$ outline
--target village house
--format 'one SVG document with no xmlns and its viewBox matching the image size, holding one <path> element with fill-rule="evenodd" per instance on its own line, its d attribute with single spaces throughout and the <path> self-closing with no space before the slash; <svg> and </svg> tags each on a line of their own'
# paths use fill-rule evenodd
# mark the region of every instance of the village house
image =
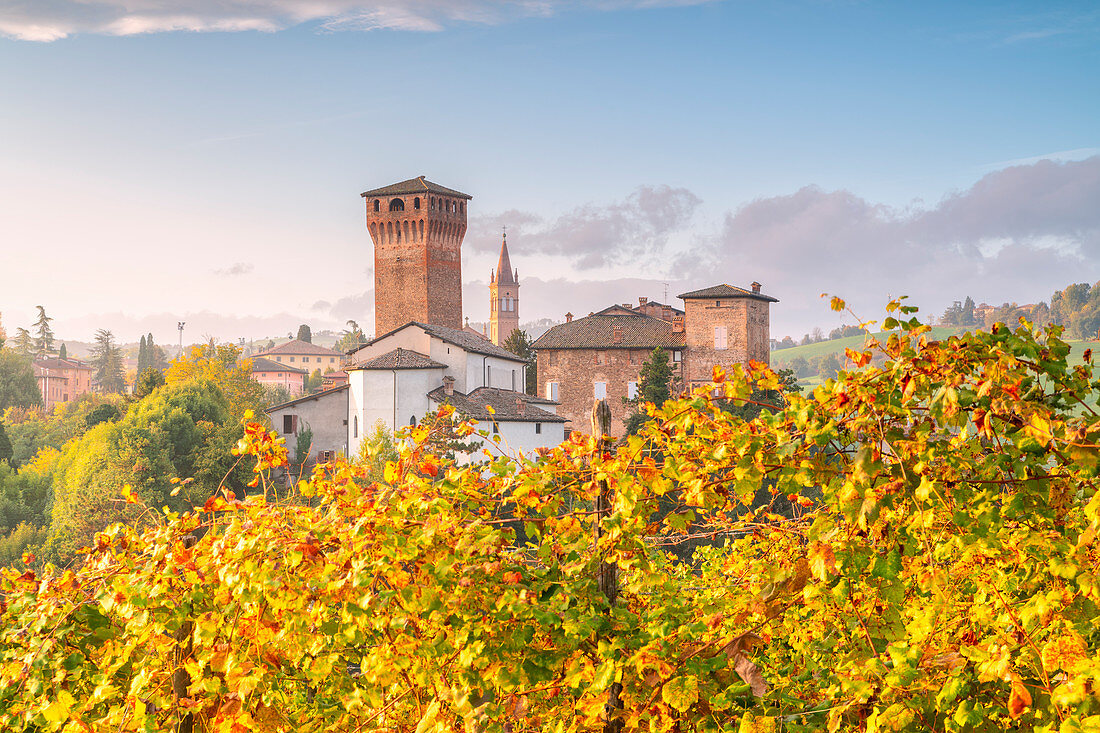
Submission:
<svg viewBox="0 0 1100 733">
<path fill-rule="evenodd" d="M 753 282 L 749 290 L 724 284 L 684 293 L 678 296 L 685 304 L 682 310 L 640 298 L 637 307 L 626 304 L 613 306 L 580 319 L 567 312 L 566 323 L 552 327 L 532 344 L 537 354 L 537 381 L 542 395 L 561 404 L 559 414 L 571 421 L 570 429 L 586 430 L 594 399 L 605 399 L 612 410 L 612 436 L 622 436 L 629 411 L 623 400 L 636 397 L 642 365 L 656 347 L 664 350 L 672 363 L 674 378 L 685 390 L 711 381 L 714 366 L 728 367 L 753 360 L 767 364 L 770 352 L 770 304 L 778 300 L 760 292 L 761 284 Z"/>
<path fill-rule="evenodd" d="M 286 364 L 279 363 L 267 358 L 257 356 L 248 359 L 252 365 L 252 376 L 253 380 L 263 385 L 284 387 L 293 395 L 301 394 L 305 387 L 305 381 L 309 374 L 305 369 Z"/>
<path fill-rule="evenodd" d="M 35 359 L 33 363 L 33 370 L 39 386 L 46 411 L 52 411 L 56 404 L 72 401 L 92 390 L 92 380 L 93 368 L 75 359 L 50 358 Z"/>
<path fill-rule="evenodd" d="M 342 352 L 296 339 L 261 352 L 255 355 L 278 363 L 296 367 L 305 370 L 307 374 L 319 370 L 323 373 L 340 369 L 343 356 Z"/>
</svg>

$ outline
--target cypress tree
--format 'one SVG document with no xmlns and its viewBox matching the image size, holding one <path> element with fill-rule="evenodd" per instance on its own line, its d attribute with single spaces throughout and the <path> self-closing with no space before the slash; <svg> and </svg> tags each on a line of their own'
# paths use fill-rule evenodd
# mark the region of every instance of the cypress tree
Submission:
<svg viewBox="0 0 1100 733">
<path fill-rule="evenodd" d="M 66 344 L 62 343 L 59 350 L 59 359 L 67 359 L 67 351 Z"/>
<path fill-rule="evenodd" d="M 140 338 L 137 365 L 137 374 L 140 376 L 148 366 L 147 342 L 144 335 Z"/>
</svg>

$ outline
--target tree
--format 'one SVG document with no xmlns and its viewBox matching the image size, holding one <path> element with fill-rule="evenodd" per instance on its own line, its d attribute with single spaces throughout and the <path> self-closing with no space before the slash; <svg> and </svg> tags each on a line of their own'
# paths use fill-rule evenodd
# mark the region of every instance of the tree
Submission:
<svg viewBox="0 0 1100 733">
<path fill-rule="evenodd" d="M 312 336 L 310 326 L 303 324 L 298 327 L 297 338 L 299 340 L 308 343 L 312 343 Z"/>
<path fill-rule="evenodd" d="M 0 348 L 4 347 L 7 335 L 2 323 L 2 318 L 0 318 Z"/>
<path fill-rule="evenodd" d="M 968 295 L 966 297 L 962 307 L 960 320 L 962 325 L 967 326 L 974 326 L 979 325 L 975 310 L 976 306 L 974 300 Z"/>
<path fill-rule="evenodd" d="M 144 521 L 131 504 L 115 501 L 122 486 L 129 486 L 150 506 L 181 511 L 201 503 L 222 484 L 242 497 L 247 492 L 248 468 L 240 464 L 230 452 L 244 432 L 239 421 L 234 419 L 228 399 L 214 382 L 200 378 L 165 387 L 133 405 L 124 415 L 93 425 L 78 439 L 64 445 L 51 470 L 54 489 L 47 552 L 52 561 L 68 564 L 79 548 L 94 542 L 95 534 L 116 520 L 137 523 Z"/>
<path fill-rule="evenodd" d="M 98 384 L 101 392 L 113 394 L 119 394 L 125 391 L 126 385 L 122 360 L 121 349 L 115 344 L 112 332 L 105 329 L 99 329 L 96 333 L 92 353 L 91 365 L 94 371 L 94 379 Z"/>
<path fill-rule="evenodd" d="M 343 331 L 340 338 L 335 345 L 335 349 L 346 353 L 363 344 L 367 343 L 367 339 L 357 322 L 353 320 L 348 320 L 345 324 L 349 327 Z"/>
<path fill-rule="evenodd" d="M 6 462 L 10 464 L 13 457 L 13 447 L 5 429 L 3 422 L 0 422 L 0 462 Z"/>
<path fill-rule="evenodd" d="M 172 362 L 165 375 L 166 384 L 174 385 L 196 380 L 209 380 L 218 386 L 228 400 L 234 418 L 239 421 L 247 411 L 261 412 L 265 404 L 263 386 L 252 379 L 252 363 L 249 359 L 239 360 L 241 349 L 233 344 L 206 343 L 200 346 L 192 346 L 188 354 Z"/>
<path fill-rule="evenodd" d="M 646 404 L 650 403 L 659 409 L 671 396 L 671 382 L 674 372 L 670 362 L 668 352 L 657 346 L 642 365 L 640 372 L 640 381 L 637 386 L 637 395 L 632 399 L 624 398 L 624 402 L 632 411 L 624 423 L 628 434 L 635 434 L 648 419 Z"/>
<path fill-rule="evenodd" d="M 29 331 L 19 326 L 16 331 L 16 335 L 12 342 L 12 347 L 16 352 L 25 356 L 33 356 L 35 353 L 35 342 Z"/>
<path fill-rule="evenodd" d="M 313 371 L 305 380 L 304 388 L 307 394 L 314 394 L 320 391 L 323 385 L 323 376 L 321 370 L 318 368 Z"/>
<path fill-rule="evenodd" d="M 136 371 L 139 376 L 142 374 L 148 365 L 147 346 L 145 336 L 142 335 L 139 342 L 139 347 Z"/>
<path fill-rule="evenodd" d="M 151 367 L 164 372 L 168 367 L 168 360 L 167 355 L 163 348 L 155 344 L 152 332 L 146 335 L 146 368 Z"/>
<path fill-rule="evenodd" d="M 63 360 L 68 358 L 67 349 L 65 343 L 61 343 L 59 348 L 58 357 Z"/>
<path fill-rule="evenodd" d="M 527 364 L 525 371 L 525 393 L 532 395 L 537 394 L 537 372 L 535 355 L 531 347 L 531 342 L 525 331 L 516 328 L 502 344 L 503 348 L 522 358 Z"/>
<path fill-rule="evenodd" d="M 42 404 L 42 395 L 29 357 L 13 349 L 3 348 L 0 352 L 0 411 L 13 407 L 36 407 Z"/>
<path fill-rule="evenodd" d="M 50 326 L 53 319 L 47 316 L 43 306 L 37 306 L 38 316 L 34 325 L 35 329 L 34 346 L 36 353 L 43 355 L 47 355 L 54 352 L 54 334 Z"/>
<path fill-rule="evenodd" d="M 137 398 L 141 399 L 147 396 L 160 387 L 166 385 L 166 380 L 163 373 L 158 369 L 151 367 L 147 367 L 140 372 L 135 382 L 133 395 Z"/>
<path fill-rule="evenodd" d="M 302 421 L 296 436 L 295 447 L 295 462 L 303 467 L 309 460 L 312 450 L 314 435 L 313 431 L 307 422 Z"/>
</svg>

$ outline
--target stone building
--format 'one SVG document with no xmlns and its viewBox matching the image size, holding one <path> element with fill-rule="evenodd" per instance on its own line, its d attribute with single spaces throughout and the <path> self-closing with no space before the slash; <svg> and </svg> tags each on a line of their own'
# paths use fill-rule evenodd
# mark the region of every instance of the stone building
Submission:
<svg viewBox="0 0 1100 733">
<path fill-rule="evenodd" d="M 296 339 L 287 342 L 260 352 L 254 356 L 265 358 L 280 364 L 286 364 L 303 369 L 310 373 L 319 369 L 322 372 L 339 370 L 344 356 L 342 352 Z"/>
<path fill-rule="evenodd" d="M 769 306 L 778 299 L 760 293 L 760 283 L 753 283 L 750 290 L 722 284 L 678 295 L 686 303 L 683 310 L 641 298 L 636 308 L 629 304 L 615 305 L 581 319 L 566 315 L 566 322 L 550 329 L 534 342 L 539 390 L 544 397 L 561 403 L 558 413 L 571 421 L 571 428 L 587 431 L 593 400 L 605 398 L 612 410 L 612 436 L 622 436 L 629 411 L 622 401 L 636 396 L 641 367 L 655 347 L 665 350 L 674 367 L 674 380 L 687 389 L 710 381 L 714 365 L 726 367 L 752 360 L 767 363 L 769 356 Z"/>
<path fill-rule="evenodd" d="M 513 331 L 519 328 L 519 293 L 518 270 L 513 271 L 510 261 L 505 233 L 502 237 L 501 251 L 495 272 L 491 272 L 489 289 L 490 293 L 490 340 L 498 345 L 507 340 Z"/>
<path fill-rule="evenodd" d="M 247 360 L 251 363 L 253 380 L 263 385 L 284 387 L 290 394 L 295 395 L 301 394 L 305 387 L 305 381 L 310 373 L 306 370 L 289 364 L 279 363 L 265 357 L 251 357 Z"/>
<path fill-rule="evenodd" d="M 461 247 L 467 226 L 466 203 L 471 196 L 436 184 L 420 177 L 361 193 L 366 205 L 367 227 L 374 244 L 375 302 L 375 334 L 387 333 L 407 323 L 415 321 L 458 329 L 462 329 Z"/>
<path fill-rule="evenodd" d="M 64 359 L 57 357 L 48 357 L 33 361 L 33 370 L 39 386 L 46 411 L 52 411 L 56 404 L 71 401 L 91 391 L 93 386 L 93 368 L 75 359 Z"/>
</svg>

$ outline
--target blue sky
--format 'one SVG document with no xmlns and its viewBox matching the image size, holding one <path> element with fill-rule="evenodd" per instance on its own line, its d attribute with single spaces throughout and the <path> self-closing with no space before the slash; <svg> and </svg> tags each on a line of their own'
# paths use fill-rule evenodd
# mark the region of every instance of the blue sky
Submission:
<svg viewBox="0 0 1100 733">
<path fill-rule="evenodd" d="M 1100 251 L 1100 10 L 1092 3 L 666 2 L 639 0 L 509 2 L 505 0 L 130 0 L 0 0 L 0 311 L 6 329 L 29 324 L 36 304 L 46 305 L 63 337 L 86 340 L 97 327 L 113 328 L 124 339 L 151 330 L 171 342 L 179 318 L 194 332 L 232 338 L 284 333 L 304 321 L 320 327 L 372 322 L 372 253 L 358 192 L 421 174 L 474 195 L 465 249 L 466 313 L 475 321 L 487 315 L 486 282 L 505 223 L 515 265 L 521 270 L 521 319 L 583 312 L 643 295 L 654 298 L 723 281 L 741 285 L 757 279 L 782 302 L 773 307 L 773 336 L 836 325 L 819 293 L 840 293 L 874 318 L 889 295 L 905 294 L 935 313 L 955 299 L 1032 302 L 1073 281 L 1096 282 Z"/>
</svg>

